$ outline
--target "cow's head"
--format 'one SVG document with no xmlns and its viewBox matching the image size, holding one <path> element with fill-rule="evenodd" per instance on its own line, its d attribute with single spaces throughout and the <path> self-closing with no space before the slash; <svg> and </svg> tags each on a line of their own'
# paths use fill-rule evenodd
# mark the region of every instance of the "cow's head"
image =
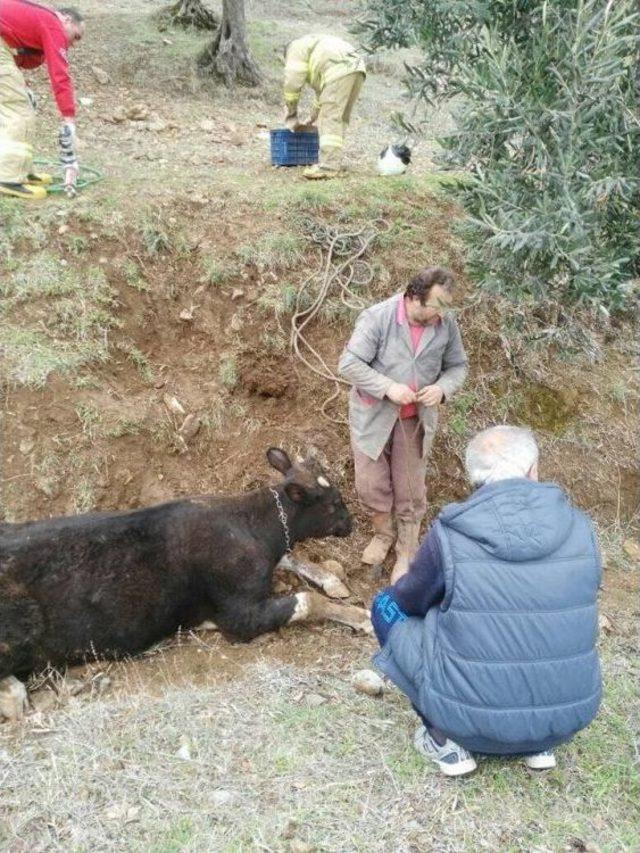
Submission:
<svg viewBox="0 0 640 853">
<path fill-rule="evenodd" d="M 291 521 L 295 525 L 292 531 L 296 540 L 308 538 L 320 538 L 328 536 L 348 536 L 352 530 L 352 520 L 339 491 L 330 481 L 327 475 L 315 459 L 310 458 L 292 463 L 287 453 L 279 448 L 272 447 L 267 452 L 267 458 L 270 464 L 285 477 L 283 489 L 286 496 L 296 507 Z"/>
</svg>

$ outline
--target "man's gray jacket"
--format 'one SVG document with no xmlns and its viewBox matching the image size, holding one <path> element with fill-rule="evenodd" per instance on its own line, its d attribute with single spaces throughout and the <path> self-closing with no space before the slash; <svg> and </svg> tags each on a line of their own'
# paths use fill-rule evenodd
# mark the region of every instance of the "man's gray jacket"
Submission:
<svg viewBox="0 0 640 853">
<path fill-rule="evenodd" d="M 442 604 L 432 607 L 424 618 L 410 617 L 393 625 L 384 649 L 376 656 L 376 664 L 408 697 L 426 719 L 468 750 L 492 754 L 540 752 L 555 747 L 589 724 L 597 712 L 601 696 L 601 679 L 596 643 L 598 623 L 596 599 L 602 570 L 593 527 L 587 516 L 573 507 L 559 486 L 517 478 L 485 485 L 464 502 L 446 506 L 434 526 L 444 565 L 445 592 Z"/>
<path fill-rule="evenodd" d="M 437 325 L 425 327 L 418 349 L 414 353 L 409 326 L 406 321 L 402 293 L 392 297 L 365 310 L 358 317 L 354 331 L 341 356 L 338 369 L 341 375 L 353 384 L 349 401 L 349 420 L 352 437 L 360 450 L 374 460 L 379 457 L 391 434 L 399 414 L 399 407 L 385 397 L 392 383 L 402 383 L 418 389 L 437 383 L 448 399 L 463 384 L 467 371 L 467 359 L 456 320 L 449 314 Z M 424 431 L 423 456 L 428 453 L 437 427 L 438 407 L 418 405 L 418 410 Z"/>
</svg>

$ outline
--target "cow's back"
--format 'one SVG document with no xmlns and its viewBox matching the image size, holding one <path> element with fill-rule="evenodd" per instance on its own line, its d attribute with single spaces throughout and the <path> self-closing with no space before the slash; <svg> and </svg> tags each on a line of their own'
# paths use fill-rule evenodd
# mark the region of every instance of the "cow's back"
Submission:
<svg viewBox="0 0 640 853">
<path fill-rule="evenodd" d="M 44 633 L 41 639 L 42 656 L 51 661 L 81 659 L 94 653 L 101 655 L 134 652 L 144 648 L 192 619 L 192 603 L 198 598 L 188 566 L 182 561 L 176 544 L 185 511 L 183 502 L 179 501 L 131 512 L 82 515 L 4 526 L 0 530 L 0 585 L 36 604 L 44 622 Z"/>
</svg>

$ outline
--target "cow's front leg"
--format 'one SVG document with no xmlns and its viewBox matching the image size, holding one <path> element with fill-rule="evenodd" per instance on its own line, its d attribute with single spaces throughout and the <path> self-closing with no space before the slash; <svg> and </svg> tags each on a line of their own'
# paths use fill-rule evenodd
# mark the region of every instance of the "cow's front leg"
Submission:
<svg viewBox="0 0 640 853">
<path fill-rule="evenodd" d="M 314 592 L 307 591 L 295 594 L 295 606 L 290 622 L 319 621 L 334 621 L 348 626 L 356 630 L 369 634 L 373 633 L 369 612 L 365 609 L 350 605 L 338 604 L 328 600 Z"/>
<path fill-rule="evenodd" d="M 309 563 L 302 562 L 289 555 L 285 555 L 278 564 L 278 567 L 291 572 L 321 588 L 330 598 L 345 598 L 349 597 L 351 593 L 345 585 L 337 576 L 318 565 Z"/>
</svg>

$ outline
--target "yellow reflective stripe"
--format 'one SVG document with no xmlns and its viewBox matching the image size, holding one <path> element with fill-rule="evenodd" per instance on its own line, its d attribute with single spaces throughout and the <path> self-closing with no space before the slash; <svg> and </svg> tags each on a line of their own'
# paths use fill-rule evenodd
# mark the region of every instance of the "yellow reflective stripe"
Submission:
<svg viewBox="0 0 640 853">
<path fill-rule="evenodd" d="M 299 92 L 287 91 L 285 89 L 284 95 L 285 101 L 290 102 L 296 102 L 299 100 L 300 94 Z"/>
<path fill-rule="evenodd" d="M 340 135 L 334 134 L 324 134 L 326 135 L 321 135 L 319 141 L 320 147 L 343 147 L 343 139 Z"/>
<path fill-rule="evenodd" d="M 286 70 L 301 71 L 307 72 L 309 67 L 307 62 L 288 60 L 286 63 Z"/>
</svg>

